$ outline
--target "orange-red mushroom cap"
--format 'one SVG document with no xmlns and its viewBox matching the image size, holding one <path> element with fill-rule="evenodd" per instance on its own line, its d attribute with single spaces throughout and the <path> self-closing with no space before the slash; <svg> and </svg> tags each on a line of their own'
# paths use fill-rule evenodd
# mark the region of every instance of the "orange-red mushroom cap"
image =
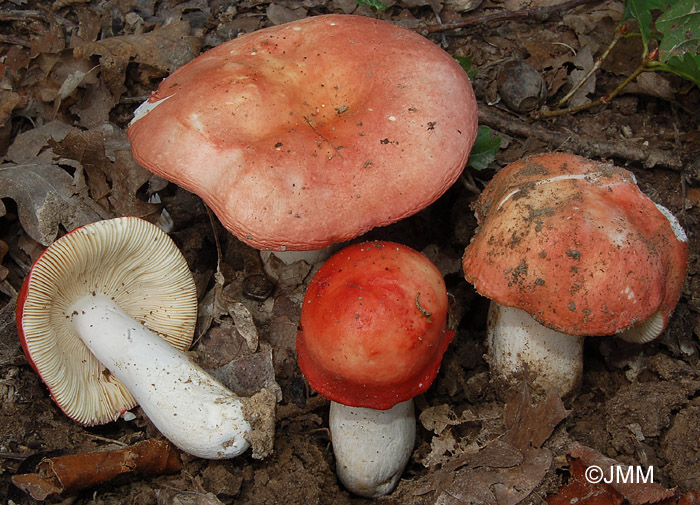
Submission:
<svg viewBox="0 0 700 505">
<path fill-rule="evenodd" d="M 454 332 L 446 328 L 448 305 L 447 293 L 441 273 L 424 255 L 406 246 L 389 242 L 368 242 L 350 246 L 333 255 L 318 271 L 307 289 L 301 313 L 301 327 L 297 339 L 298 365 L 315 390 L 331 400 L 345 405 L 385 410 L 426 390 L 435 378 L 444 352 L 454 336 Z"/>
<path fill-rule="evenodd" d="M 276 250 L 313 250 L 353 238 L 377 226 L 387 225 L 413 214 L 432 203 L 451 186 L 463 170 L 477 132 L 477 105 L 469 79 L 456 61 L 432 42 L 413 32 L 382 21 L 359 16 L 329 15 L 309 18 L 243 35 L 208 51 L 165 79 L 127 131 L 135 159 L 145 168 L 201 196 L 228 229 L 253 247 Z"/>
<path fill-rule="evenodd" d="M 658 335 L 666 325 L 678 300 L 687 270 L 688 246 L 685 234 L 675 218 L 664 208 L 656 205 L 640 191 L 631 172 L 614 166 L 571 155 L 558 153 L 535 156 L 509 165 L 497 174 L 481 195 L 475 207 L 480 227 L 464 253 L 463 266 L 467 280 L 475 285 L 478 292 L 502 305 L 523 309 L 540 323 L 563 333 L 574 335 L 608 335 L 625 330 L 655 315 L 659 316 Z"/>
</svg>

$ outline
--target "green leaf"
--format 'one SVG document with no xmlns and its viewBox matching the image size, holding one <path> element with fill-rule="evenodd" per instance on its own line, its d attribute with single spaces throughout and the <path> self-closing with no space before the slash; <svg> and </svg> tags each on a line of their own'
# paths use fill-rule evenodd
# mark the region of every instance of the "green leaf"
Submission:
<svg viewBox="0 0 700 505">
<path fill-rule="evenodd" d="M 648 48 L 648 43 L 652 35 L 652 10 L 660 10 L 662 11 L 666 9 L 666 2 L 663 0 L 624 0 L 624 13 L 620 23 L 621 25 L 631 19 L 635 19 L 638 24 L 644 48 L 644 56 L 646 56 Z"/>
<path fill-rule="evenodd" d="M 655 62 L 651 62 L 649 66 L 651 70 L 663 70 L 671 72 L 700 86 L 700 55 L 696 54 L 685 53 L 682 60 L 675 56 L 668 59 L 665 63 Z"/>
<path fill-rule="evenodd" d="M 472 61 L 471 57 L 454 56 L 454 57 L 467 74 L 470 80 L 473 80 L 476 76 L 478 71 L 476 69 L 472 69 L 471 66 Z"/>
<path fill-rule="evenodd" d="M 700 0 L 679 0 L 656 20 L 656 27 L 662 35 L 659 47 L 659 67 L 675 73 L 700 85 Z"/>
<path fill-rule="evenodd" d="M 468 159 L 467 165 L 478 171 L 485 169 L 495 158 L 496 154 L 500 148 L 501 140 L 500 136 L 493 137 L 490 128 L 486 126 L 479 126 L 476 140 L 473 146 Z"/>
<path fill-rule="evenodd" d="M 388 5 L 380 0 L 356 0 L 356 4 L 367 6 L 377 11 L 382 11 L 388 8 Z"/>
</svg>

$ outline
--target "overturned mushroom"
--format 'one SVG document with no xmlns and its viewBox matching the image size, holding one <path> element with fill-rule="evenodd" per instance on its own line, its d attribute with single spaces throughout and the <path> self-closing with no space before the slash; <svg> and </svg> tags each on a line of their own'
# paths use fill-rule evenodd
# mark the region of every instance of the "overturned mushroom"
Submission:
<svg viewBox="0 0 700 505">
<path fill-rule="evenodd" d="M 228 458 L 240 454 L 250 446 L 246 438 L 252 430 L 245 411 L 247 399 L 238 397 L 188 359 L 183 351 L 190 345 L 195 326 L 197 306 L 196 289 L 186 261 L 170 238 L 154 225 L 136 218 L 117 218 L 81 227 L 57 240 L 37 260 L 24 283 L 17 304 L 17 325 L 23 349 L 30 363 L 48 387 L 55 402 L 71 418 L 84 425 L 102 424 L 114 420 L 138 403 L 160 432 L 185 452 L 204 458 Z"/>
</svg>

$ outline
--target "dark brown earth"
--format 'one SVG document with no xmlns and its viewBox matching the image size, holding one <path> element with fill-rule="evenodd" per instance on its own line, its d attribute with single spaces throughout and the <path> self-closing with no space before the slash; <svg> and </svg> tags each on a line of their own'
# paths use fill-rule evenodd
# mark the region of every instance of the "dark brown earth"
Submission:
<svg viewBox="0 0 700 505">
<path fill-rule="evenodd" d="M 567 88 L 567 76 L 601 53 L 621 15 L 621 3 L 611 0 L 552 10 L 548 18 L 526 16 L 517 20 L 477 23 L 465 29 L 437 30 L 428 37 L 454 55 L 471 57 L 481 122 L 503 136 L 502 149 L 487 170 L 471 170 L 434 205 L 407 220 L 370 232 L 366 238 L 394 240 L 426 252 L 446 276 L 457 333 L 432 388 L 415 401 L 420 418 L 414 455 L 395 493 L 376 501 L 388 504 L 543 503 L 570 481 L 576 441 L 621 464 L 653 466 L 654 482 L 676 496 L 700 490 L 700 235 L 700 142 L 698 114 L 700 90 L 686 81 L 662 73 L 646 74 L 607 107 L 549 119 L 508 109 L 524 100 L 500 96 L 497 77 L 505 61 L 523 59 L 545 79 L 545 105 L 552 109 Z M 160 194 L 176 225 L 172 236 L 188 259 L 200 292 L 200 335 L 191 355 L 212 370 L 237 359 L 256 372 L 236 381 L 276 381 L 281 390 L 273 454 L 260 461 L 247 454 L 228 461 L 206 461 L 183 455 L 184 468 L 173 476 L 129 477 L 53 500 L 65 504 L 339 504 L 372 502 L 352 496 L 337 482 L 327 426 L 328 403 L 314 394 L 296 366 L 294 346 L 301 298 L 309 278 L 307 265 L 276 269 L 276 289 L 262 302 L 251 296 L 260 268 L 256 253 L 216 225 L 225 282 L 220 307 L 211 303 L 218 249 L 208 214 L 198 198 L 151 176 L 132 163 L 124 133 L 133 111 L 164 76 L 202 51 L 241 33 L 310 15 L 349 12 L 378 17 L 412 28 L 438 24 L 430 1 L 401 0 L 379 14 L 350 0 L 303 0 L 271 4 L 256 0 L 171 3 L 152 0 L 70 1 L 17 0 L 0 6 L 0 49 L 3 80 L 0 89 L 0 188 L 5 211 L 0 219 L 0 491 L 3 503 L 34 503 L 9 482 L 13 474 L 33 472 L 41 457 L 123 447 L 159 435 L 137 407 L 135 420 L 83 428 L 62 415 L 21 353 L 14 323 L 15 294 L 42 247 L 19 221 L 45 186 L 28 187 L 29 179 L 8 180 L 11 166 L 40 166 L 43 183 L 71 189 L 65 205 L 50 208 L 60 226 L 44 231 L 47 242 L 82 222 L 121 215 L 139 215 L 155 221 L 162 206 L 144 203 L 149 187 Z M 567 416 L 554 397 L 534 410 L 527 394 L 506 402 L 489 380 L 484 341 L 487 301 L 477 296 L 461 275 L 459 259 L 476 226 L 469 204 L 498 168 L 525 155 L 557 150 L 609 161 L 634 171 L 643 192 L 675 213 L 689 234 L 689 272 L 678 307 L 665 333 L 647 345 L 632 345 L 609 338 L 591 338 L 586 342 L 584 382 L 575 395 L 564 400 Z M 635 38 L 617 46 L 599 73 L 586 101 L 612 91 L 639 63 L 640 48 Z M 439 15 L 444 23 L 521 7 L 516 0 L 485 1 L 471 13 L 458 12 L 458 0 L 446 0 Z M 228 309 L 240 301 L 254 318 L 260 342 L 234 323 Z M 639 486 L 637 493 L 619 494 L 630 503 L 656 503 L 652 490 Z M 104 46 L 93 41 L 149 32 L 151 38 Z M 182 20 L 165 33 L 153 31 L 173 19 Z"/>
</svg>

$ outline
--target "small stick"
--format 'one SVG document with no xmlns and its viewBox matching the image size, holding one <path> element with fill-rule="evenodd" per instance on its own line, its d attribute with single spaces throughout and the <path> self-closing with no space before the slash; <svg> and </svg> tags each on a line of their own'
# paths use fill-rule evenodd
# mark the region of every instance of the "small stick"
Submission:
<svg viewBox="0 0 700 505">
<path fill-rule="evenodd" d="M 13 484 L 37 500 L 42 500 L 64 493 L 71 493 L 95 485 L 108 482 L 122 475 L 131 474 L 147 476 L 174 473 L 182 468 L 179 452 L 173 445 L 166 441 L 148 440 L 123 449 L 64 456 L 44 459 L 37 465 L 38 473 L 15 475 L 11 478 Z"/>
<path fill-rule="evenodd" d="M 544 110 L 535 114 L 536 117 L 543 118 L 547 118 L 576 113 L 581 111 L 590 109 L 599 106 L 608 106 L 611 102 L 624 88 L 638 77 L 642 73 L 649 70 L 649 62 L 655 58 L 658 50 L 655 50 L 650 53 L 648 58 L 644 60 L 630 76 L 629 76 L 609 94 L 605 95 L 594 101 L 580 106 L 572 107 L 566 109 L 550 110 Z"/>
<path fill-rule="evenodd" d="M 525 122 L 516 117 L 505 114 L 494 107 L 479 107 L 479 123 L 514 137 L 527 138 L 535 138 L 547 144 L 554 146 L 561 146 L 566 142 L 568 146 L 567 150 L 584 156 L 596 158 L 621 158 L 633 163 L 638 163 L 647 169 L 659 166 L 676 171 L 683 171 L 686 165 L 678 150 L 665 150 L 649 146 L 642 149 L 638 143 L 622 139 L 618 140 L 614 139 L 603 140 L 583 133 L 563 132 L 561 128 L 550 130 L 538 124 Z"/>
<path fill-rule="evenodd" d="M 557 12 L 572 9 L 581 5 L 601 1 L 599 0 L 571 0 L 564 3 L 552 6 L 520 9 L 515 11 L 502 11 L 486 15 L 474 15 L 458 21 L 420 27 L 416 28 L 415 31 L 424 34 L 456 29 L 471 26 L 503 21 L 533 19 L 539 21 L 543 21 L 547 19 Z"/>
<path fill-rule="evenodd" d="M 613 38 L 605 50 L 596 60 L 594 64 L 591 68 L 562 99 L 558 102 L 557 107 L 562 107 L 578 90 L 602 65 L 602 64 L 607 58 L 611 51 L 621 39 L 627 35 L 627 25 L 625 24 L 616 30 Z"/>
</svg>

